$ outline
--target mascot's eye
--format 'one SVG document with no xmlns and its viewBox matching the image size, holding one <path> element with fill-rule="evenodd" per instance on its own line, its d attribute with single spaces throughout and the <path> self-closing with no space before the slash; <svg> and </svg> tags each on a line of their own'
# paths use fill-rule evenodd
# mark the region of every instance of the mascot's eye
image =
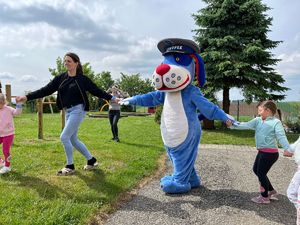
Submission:
<svg viewBox="0 0 300 225">
<path fill-rule="evenodd" d="M 181 79 L 180 75 L 179 77 L 178 75 L 177 80 L 180 81 Z"/>
<path fill-rule="evenodd" d="M 171 80 L 168 78 L 166 78 L 166 81 L 169 82 Z"/>
<path fill-rule="evenodd" d="M 156 82 L 159 82 L 159 78 L 156 78 Z"/>
<path fill-rule="evenodd" d="M 173 73 L 171 75 L 172 79 L 173 78 L 177 75 Z"/>
<path fill-rule="evenodd" d="M 181 54 L 174 54 L 174 61 L 180 65 L 184 66 L 188 66 L 192 61 L 192 59 L 189 55 Z"/>
</svg>

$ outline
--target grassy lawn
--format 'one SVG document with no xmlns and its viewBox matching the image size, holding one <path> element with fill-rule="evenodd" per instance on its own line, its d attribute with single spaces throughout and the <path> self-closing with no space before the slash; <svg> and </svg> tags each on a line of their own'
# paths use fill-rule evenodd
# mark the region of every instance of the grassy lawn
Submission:
<svg viewBox="0 0 300 225">
<path fill-rule="evenodd" d="M 101 166 L 96 171 L 83 171 L 82 168 L 86 162 L 82 155 L 77 152 L 74 153 L 76 172 L 73 176 L 59 177 L 54 174 L 65 165 L 65 155 L 59 138 L 60 130 L 60 115 L 44 114 L 44 140 L 37 140 L 37 116 L 33 114 L 24 114 L 15 119 L 16 133 L 15 143 L 12 149 L 12 164 L 13 172 L 0 177 L 0 206 L 1 224 L 85 224 L 98 212 L 110 212 L 119 195 L 133 188 L 143 177 L 151 175 L 157 168 L 157 161 L 160 155 L 165 153 L 160 135 L 159 125 L 154 122 L 154 116 L 142 117 L 123 117 L 119 123 L 120 143 L 112 142 L 108 118 L 86 118 L 79 131 L 79 136 L 99 161 Z M 201 143 L 222 144 L 242 144 L 254 146 L 254 131 L 221 130 L 203 131 Z M 290 142 L 296 140 L 299 135 L 289 135 Z"/>
<path fill-rule="evenodd" d="M 159 125 L 155 124 L 152 117 L 138 118 L 134 117 L 122 118 L 119 122 L 121 143 L 111 142 L 111 134 L 108 119 L 98 119 L 86 118 L 80 129 L 79 136 L 99 161 L 100 169 L 93 171 L 85 171 L 81 168 L 87 163 L 81 154 L 75 151 L 75 166 L 77 171 L 74 175 L 66 177 L 59 177 L 55 175 L 57 170 L 62 168 L 65 164 L 65 155 L 59 138 L 60 130 L 60 116 L 44 114 L 44 132 L 45 140 L 37 140 L 37 120 L 36 115 L 25 114 L 15 119 L 16 133 L 15 143 L 12 149 L 12 164 L 13 172 L 0 177 L 0 190 L 1 224 L 85 224 L 93 214 L 100 211 L 107 212 L 111 211 L 111 206 L 116 200 L 119 194 L 133 188 L 142 178 L 151 174 L 157 168 L 157 160 L 164 150 L 160 135 Z"/>
</svg>

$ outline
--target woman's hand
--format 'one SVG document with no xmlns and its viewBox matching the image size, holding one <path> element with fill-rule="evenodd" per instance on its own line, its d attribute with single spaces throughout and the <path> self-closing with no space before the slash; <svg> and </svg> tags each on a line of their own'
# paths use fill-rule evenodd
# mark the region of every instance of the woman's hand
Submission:
<svg viewBox="0 0 300 225">
<path fill-rule="evenodd" d="M 14 99 L 16 99 L 16 103 L 25 103 L 27 101 L 27 97 L 25 96 L 18 96 Z"/>
<path fill-rule="evenodd" d="M 116 98 L 115 101 L 116 103 L 120 104 L 123 99 L 124 98 Z"/>
<path fill-rule="evenodd" d="M 228 119 L 228 121 L 227 119 L 225 123 L 227 127 L 231 127 L 233 124 L 232 120 L 230 119 Z"/>
</svg>

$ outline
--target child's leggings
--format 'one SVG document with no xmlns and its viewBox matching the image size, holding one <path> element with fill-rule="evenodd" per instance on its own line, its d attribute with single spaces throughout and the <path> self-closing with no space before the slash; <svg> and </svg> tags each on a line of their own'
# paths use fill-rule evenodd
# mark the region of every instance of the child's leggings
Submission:
<svg viewBox="0 0 300 225">
<path fill-rule="evenodd" d="M 274 163 L 278 160 L 279 154 L 278 152 L 274 153 L 270 153 L 264 152 L 259 151 L 257 155 L 253 166 L 253 170 L 254 172 L 257 176 L 261 185 L 261 195 L 264 197 L 268 197 L 268 191 L 273 191 L 274 189 L 267 175 L 268 172 Z"/>
<path fill-rule="evenodd" d="M 109 119 L 111 127 L 112 135 L 113 133 L 113 138 L 118 138 L 118 128 L 117 124 L 120 117 L 120 110 L 110 110 L 109 113 Z"/>
<path fill-rule="evenodd" d="M 0 137 L 0 144 L 2 144 L 3 155 L 4 155 L 5 166 L 8 167 L 10 166 L 10 148 L 13 142 L 14 136 L 15 135 L 8 135 L 10 136 Z"/>
<path fill-rule="evenodd" d="M 287 196 L 289 199 L 295 206 L 297 210 L 297 225 L 300 225 L 300 166 L 298 166 L 298 169 L 294 175 L 291 181 L 287 190 Z"/>
</svg>

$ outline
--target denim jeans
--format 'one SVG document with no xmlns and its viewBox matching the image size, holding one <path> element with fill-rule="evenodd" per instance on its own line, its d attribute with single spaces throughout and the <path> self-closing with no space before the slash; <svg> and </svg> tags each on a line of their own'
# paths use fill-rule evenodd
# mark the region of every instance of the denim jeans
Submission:
<svg viewBox="0 0 300 225">
<path fill-rule="evenodd" d="M 77 149 L 87 160 L 89 160 L 93 157 L 85 145 L 79 140 L 77 135 L 80 124 L 82 123 L 86 114 L 84 110 L 84 106 L 81 104 L 74 106 L 65 110 L 65 126 L 61 134 L 60 138 L 63 144 L 67 159 L 67 165 L 73 164 L 73 147 Z"/>
</svg>

